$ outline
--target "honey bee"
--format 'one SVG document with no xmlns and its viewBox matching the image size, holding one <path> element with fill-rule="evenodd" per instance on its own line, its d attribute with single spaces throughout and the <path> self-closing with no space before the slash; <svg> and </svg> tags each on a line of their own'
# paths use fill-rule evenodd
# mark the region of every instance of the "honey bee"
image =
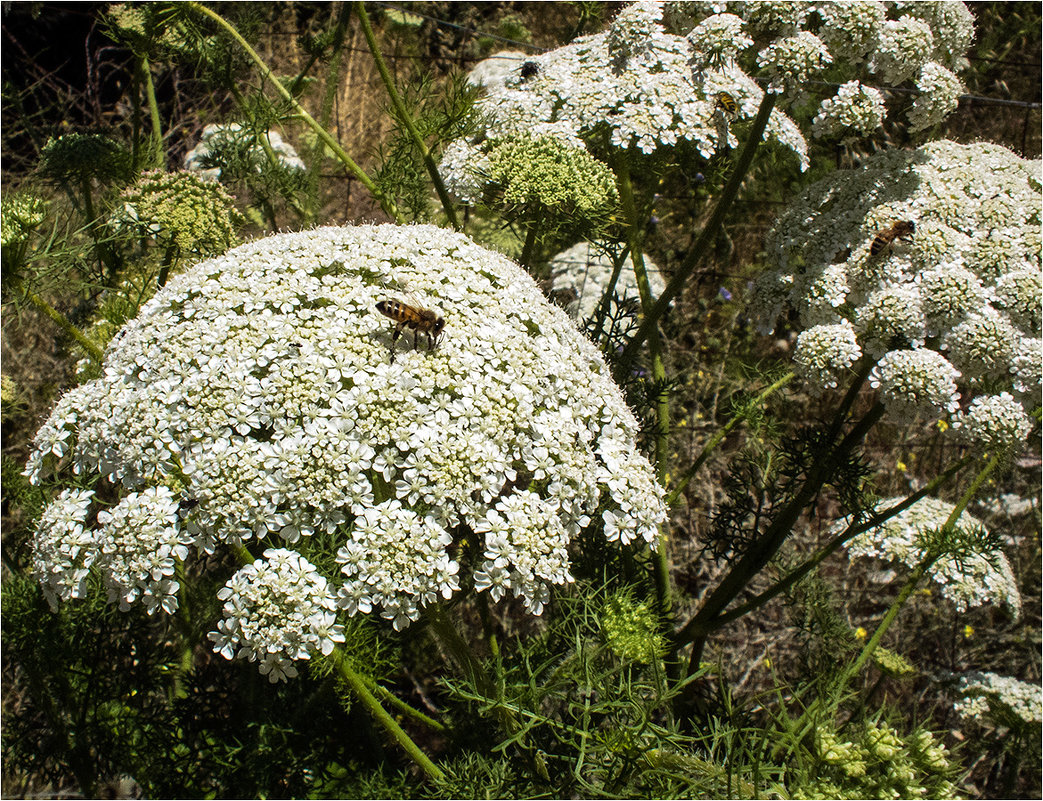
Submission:
<svg viewBox="0 0 1043 801">
<path fill-rule="evenodd" d="M 396 322 L 392 339 L 392 355 L 396 340 L 405 328 L 411 329 L 414 333 L 414 348 L 417 348 L 418 336 L 422 332 L 427 338 L 429 351 L 438 343 L 445 324 L 444 318 L 436 312 L 419 306 L 412 305 L 396 300 L 383 300 L 376 303 L 376 308 L 380 313 Z"/>
<path fill-rule="evenodd" d="M 892 244 L 898 238 L 906 239 L 915 232 L 915 222 L 904 220 L 902 221 L 896 221 L 888 228 L 877 233 L 870 246 L 870 256 L 878 256 L 884 249 Z"/>
<path fill-rule="evenodd" d="M 716 106 L 722 109 L 729 114 L 733 114 L 736 113 L 738 106 L 734 98 L 730 93 L 723 91 L 716 92 Z"/>
</svg>

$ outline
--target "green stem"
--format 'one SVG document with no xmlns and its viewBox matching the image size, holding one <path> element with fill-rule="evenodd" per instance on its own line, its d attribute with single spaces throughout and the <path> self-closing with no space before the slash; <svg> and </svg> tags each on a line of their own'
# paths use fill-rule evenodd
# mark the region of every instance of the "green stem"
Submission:
<svg viewBox="0 0 1043 801">
<path fill-rule="evenodd" d="M 356 697 L 370 714 L 431 779 L 439 783 L 445 778 L 444 774 L 402 729 L 382 706 L 370 690 L 363 678 L 352 670 L 340 649 L 335 649 L 331 657 L 339 674 L 349 686 Z"/>
<path fill-rule="evenodd" d="M 371 678 L 362 676 L 363 679 L 374 693 L 406 715 L 436 731 L 444 734 L 447 730 L 447 726 L 423 713 L 401 700 L 391 692 Z"/>
<path fill-rule="evenodd" d="M 520 266 L 527 271 L 530 270 L 537 241 L 540 224 L 543 215 L 538 209 L 527 226 L 526 240 L 525 240 L 519 262 Z"/>
<path fill-rule="evenodd" d="M 150 138 L 150 166 L 157 169 L 161 169 L 165 166 L 164 161 L 162 123 L 155 92 L 154 84 L 149 63 L 147 56 L 141 56 L 139 66 L 143 79 L 150 118 L 152 131 Z"/>
<path fill-rule="evenodd" d="M 21 287 L 27 299 L 80 345 L 91 360 L 100 365 L 103 360 L 103 352 L 97 345 L 92 342 L 75 326 L 63 315 L 35 293 L 26 287 Z"/>
<path fill-rule="evenodd" d="M 343 62 L 345 36 L 350 16 L 350 3 L 339 3 L 336 26 L 333 35 L 332 54 L 328 61 L 325 76 L 325 86 L 319 114 L 319 123 L 324 130 L 329 126 L 339 86 L 340 69 Z M 324 144 L 317 141 L 309 153 L 307 179 L 309 188 L 305 221 L 313 224 L 319 212 L 319 181 L 321 168 L 324 160 Z"/>
<path fill-rule="evenodd" d="M 592 338 L 594 342 L 599 342 L 601 338 L 604 324 L 623 265 L 629 257 L 629 248 L 624 248 L 613 260 L 613 271 L 596 310 L 596 323 Z"/>
<path fill-rule="evenodd" d="M 396 222 L 402 224 L 404 220 L 393 200 L 382 193 L 375 183 L 350 157 L 336 141 L 296 100 L 284 86 L 277 80 L 268 66 L 239 33 L 222 17 L 195 0 L 187 0 L 183 6 L 213 21 L 230 36 L 256 65 L 264 81 L 270 82 L 277 92 L 295 111 L 298 115 L 336 156 L 350 173 L 354 175 L 378 201 L 385 212 Z"/>
<path fill-rule="evenodd" d="M 644 224 L 637 210 L 628 163 L 625 154 L 615 163 L 621 205 L 628 224 L 627 242 L 637 282 L 643 310 L 646 317 L 653 304 L 651 289 L 643 259 L 643 240 Z M 652 328 L 648 340 L 654 385 L 657 389 L 655 402 L 656 414 L 656 447 L 655 456 L 658 480 L 665 488 L 670 462 L 669 442 L 670 428 L 670 408 L 662 341 L 657 328 Z M 661 526 L 653 560 L 658 612 L 663 619 L 668 615 L 672 604 L 669 571 L 670 562 L 668 536 Z"/>
<path fill-rule="evenodd" d="M 670 508 L 677 502 L 681 494 L 694 476 L 715 449 L 736 426 L 747 418 L 755 410 L 759 408 L 768 397 L 783 387 L 795 377 L 795 373 L 791 372 L 782 377 L 760 393 L 757 397 L 743 407 L 741 411 L 730 419 L 706 444 L 692 465 L 685 473 L 667 498 L 667 504 Z"/>
<path fill-rule="evenodd" d="M 434 158 L 424 142 L 396 88 L 392 77 L 382 57 L 363 2 L 354 2 L 354 8 L 359 20 L 361 28 L 399 120 L 405 127 L 416 148 L 422 157 L 440 200 L 444 211 L 450 223 L 455 230 L 460 230 L 460 224 L 451 200 L 439 173 Z"/>
<path fill-rule="evenodd" d="M 722 190 L 720 197 L 706 225 L 692 248 L 650 311 L 646 311 L 643 322 L 622 353 L 620 359 L 620 369 L 626 371 L 636 355 L 640 346 L 651 334 L 675 297 L 680 293 L 694 269 L 711 249 L 719 228 L 736 197 L 741 184 L 751 164 L 757 147 L 761 140 L 776 99 L 776 94 L 766 92 L 743 148 L 737 159 L 732 173 Z"/>
</svg>

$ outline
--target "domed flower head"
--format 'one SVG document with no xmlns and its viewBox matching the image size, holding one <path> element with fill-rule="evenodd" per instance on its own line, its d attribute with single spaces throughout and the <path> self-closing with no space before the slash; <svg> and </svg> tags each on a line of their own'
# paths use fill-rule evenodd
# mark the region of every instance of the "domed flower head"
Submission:
<svg viewBox="0 0 1043 801">
<path fill-rule="evenodd" d="M 958 105 L 959 97 L 965 89 L 958 77 L 940 64 L 932 62 L 924 65 L 916 82 L 916 87 L 919 92 L 908 113 L 910 133 L 925 130 L 939 123 L 955 110 Z"/>
<path fill-rule="evenodd" d="M 216 630 L 208 635 L 215 651 L 229 659 L 240 658 L 259 663 L 259 671 L 273 683 L 298 675 L 292 661 L 309 658 L 314 652 L 331 653 L 335 643 L 344 642 L 343 627 L 334 623 L 336 602 L 326 580 L 308 560 L 289 549 L 266 549 L 262 557 L 238 570 L 217 594 L 224 602 L 223 617 Z"/>
<path fill-rule="evenodd" d="M 982 523 L 965 512 L 958 519 L 954 530 L 944 543 L 939 544 L 939 535 L 953 511 L 953 505 L 934 498 L 923 498 L 893 517 L 853 538 L 846 546 L 851 557 L 872 558 L 913 568 L 919 565 L 929 553 L 941 549 L 941 555 L 930 569 L 928 575 L 939 588 L 942 596 L 952 602 L 958 611 L 988 604 L 1005 604 L 1015 616 L 1020 615 L 1021 597 L 1009 563 L 1003 552 L 995 547 Z M 874 509 L 881 512 L 901 502 L 901 497 L 880 501 Z M 848 517 L 834 524 L 832 531 L 839 534 L 851 523 Z"/>
<path fill-rule="evenodd" d="M 834 97 L 822 101 L 819 113 L 812 122 L 812 129 L 816 137 L 831 136 L 847 132 L 867 136 L 882 124 L 885 112 L 882 94 L 876 89 L 864 86 L 856 80 L 840 86 Z"/>
<path fill-rule="evenodd" d="M 432 227 L 388 225 L 322 229 L 261 239 L 177 274 L 110 343 L 101 377 L 67 392 L 38 433 L 27 471 L 37 481 L 57 467 L 125 498 L 91 536 L 102 554 L 121 554 L 120 595 L 129 602 L 152 596 L 163 611 L 171 609 L 170 566 L 192 549 L 205 552 L 250 549 L 255 559 L 269 540 L 312 565 L 341 565 L 324 578 L 341 614 L 378 613 L 402 629 L 419 616 L 424 606 L 448 598 L 462 586 L 518 597 L 537 614 L 554 586 L 571 581 L 569 546 L 589 525 L 611 541 L 654 543 L 666 509 L 650 465 L 634 446 L 637 425 L 597 351 L 518 266 L 459 235 Z M 48 558 L 70 578 L 53 581 L 56 595 L 75 585 L 85 560 L 77 554 L 52 555 L 52 528 L 74 533 L 89 518 L 67 497 L 45 513 L 38 533 L 40 577 L 48 576 Z M 221 648 L 241 649 L 251 638 L 226 622 Z M 149 580 L 139 562 L 148 543 L 152 548 Z"/>
<path fill-rule="evenodd" d="M 245 222 L 234 206 L 234 200 L 220 185 L 204 180 L 194 173 L 186 171 L 173 172 L 150 171 L 143 174 L 136 183 L 121 194 L 122 203 L 112 218 L 116 225 L 137 230 L 156 239 L 164 247 L 175 247 L 181 253 L 205 256 L 223 252 L 237 242 L 236 229 Z"/>
<path fill-rule="evenodd" d="M 1027 411 L 1038 403 L 1038 369 L 1022 357 L 1040 337 L 1041 271 L 1038 222 L 1039 177 L 1032 164 L 993 144 L 960 145 L 942 140 L 913 151 L 887 151 L 867 159 L 860 169 L 825 179 L 807 189 L 780 217 L 767 245 L 777 268 L 758 279 L 751 305 L 760 312 L 763 329 L 770 329 L 780 313 L 793 308 L 807 328 L 850 322 L 861 350 L 878 361 L 872 380 L 892 414 L 924 413 L 956 425 L 960 395 L 967 406 L 978 393 L 993 395 L 1006 392 Z M 997 440 L 982 427 L 970 426 L 963 433 L 980 432 L 987 447 Z"/>
</svg>

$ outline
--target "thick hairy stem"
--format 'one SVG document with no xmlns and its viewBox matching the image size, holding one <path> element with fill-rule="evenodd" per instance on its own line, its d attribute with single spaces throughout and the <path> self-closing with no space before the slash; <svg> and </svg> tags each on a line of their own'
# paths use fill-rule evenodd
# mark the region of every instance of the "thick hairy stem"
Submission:
<svg viewBox="0 0 1043 801">
<path fill-rule="evenodd" d="M 442 781 L 445 775 L 402 729 L 382 706 L 370 690 L 363 678 L 352 670 L 340 650 L 336 649 L 332 656 L 338 672 L 348 685 L 356 697 L 377 723 L 381 725 L 424 772 L 428 777 L 436 781 Z"/>
<path fill-rule="evenodd" d="M 460 224 L 457 215 L 433 157 L 419 133 L 395 86 L 391 75 L 383 59 L 364 7 L 364 2 L 355 2 L 354 7 L 369 48 L 395 110 L 396 114 L 406 129 L 415 146 L 421 154 L 426 168 L 430 175 L 448 220 L 455 230 L 460 230 Z"/>
<path fill-rule="evenodd" d="M 148 58 L 142 55 L 140 62 L 140 68 L 144 86 L 151 124 L 150 147 L 150 155 L 149 162 L 151 167 L 158 169 L 163 169 L 165 165 L 163 146 L 162 122 L 155 93 L 155 89 Z"/>
<path fill-rule="evenodd" d="M 719 229 L 738 192 L 740 186 L 752 162 L 755 151 L 761 140 L 776 99 L 774 93 L 766 92 L 743 148 L 740 152 L 731 175 L 723 188 L 716 206 L 695 244 L 679 267 L 650 311 L 646 312 L 641 326 L 624 350 L 620 358 L 620 369 L 625 370 L 635 357 L 640 346 L 650 335 L 675 297 L 680 293 L 694 269 L 711 249 Z"/>
<path fill-rule="evenodd" d="M 238 32 L 238 31 L 219 15 L 200 3 L 193 0 L 188 0 L 183 6 L 213 21 L 232 38 L 255 64 L 263 80 L 270 83 L 276 91 L 295 111 L 301 120 L 305 122 L 334 154 L 351 174 L 355 176 L 378 201 L 385 212 L 397 223 L 403 223 L 404 219 L 393 200 L 382 193 L 375 183 L 351 158 L 328 132 L 300 105 L 292 95 L 275 77 L 269 67 Z"/>
</svg>

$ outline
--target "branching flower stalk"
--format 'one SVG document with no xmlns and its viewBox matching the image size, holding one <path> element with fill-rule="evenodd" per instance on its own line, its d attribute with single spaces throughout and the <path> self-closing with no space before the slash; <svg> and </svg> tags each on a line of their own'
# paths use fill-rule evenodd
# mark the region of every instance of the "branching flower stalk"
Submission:
<svg viewBox="0 0 1043 801">
<path fill-rule="evenodd" d="M 375 183 L 324 128 L 302 107 L 292 95 L 275 77 L 269 67 L 237 30 L 220 15 L 198 2 L 191 1 L 183 4 L 186 8 L 210 19 L 225 31 L 240 47 L 255 64 L 263 80 L 270 82 L 276 91 L 286 102 L 292 106 L 302 120 L 336 156 L 350 173 L 354 175 L 378 201 L 385 212 L 393 220 L 400 223 L 404 221 L 394 201 L 382 193 Z"/>
<path fill-rule="evenodd" d="M 395 740 L 406 753 L 412 758 L 428 777 L 437 782 L 444 778 L 444 774 L 434 763 L 401 728 L 379 702 L 367 685 L 366 681 L 350 667 L 339 648 L 335 648 L 331 657 L 339 674 L 349 686 L 358 699 L 370 714 Z"/>
<path fill-rule="evenodd" d="M 398 118 L 407 130 L 423 160 L 431 178 L 445 213 L 454 230 L 460 230 L 461 226 L 457 217 L 456 212 L 436 165 L 434 158 L 419 133 L 395 86 L 393 79 L 382 57 L 366 11 L 362 2 L 354 2 L 354 7 L 369 48 L 396 112 Z"/>
<path fill-rule="evenodd" d="M 818 493 L 839 462 L 863 441 L 867 433 L 883 415 L 884 407 L 878 401 L 839 443 L 821 456 L 798 491 L 757 540 L 734 565 L 703 604 L 698 613 L 672 637 L 675 650 L 693 642 L 693 649 L 689 667 L 690 674 L 699 665 L 706 637 L 713 631 L 725 625 L 719 616 L 756 574 L 769 562 L 785 541 L 802 512 Z"/>
<path fill-rule="evenodd" d="M 911 494 L 901 502 L 893 505 L 869 517 L 865 522 L 858 524 L 853 523 L 823 547 L 804 563 L 766 590 L 748 601 L 719 616 L 718 621 L 721 625 L 726 625 L 754 611 L 794 585 L 816 568 L 827 558 L 856 536 L 896 516 L 923 498 L 932 496 L 973 460 L 973 456 L 968 455 L 958 461 L 917 491 Z"/>
</svg>

